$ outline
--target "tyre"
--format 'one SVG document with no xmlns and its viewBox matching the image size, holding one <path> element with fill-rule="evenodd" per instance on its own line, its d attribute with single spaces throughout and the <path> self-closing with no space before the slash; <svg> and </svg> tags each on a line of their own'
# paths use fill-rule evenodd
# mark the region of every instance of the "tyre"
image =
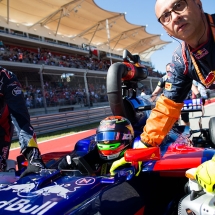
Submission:
<svg viewBox="0 0 215 215">
<path fill-rule="evenodd" d="M 209 135 L 212 145 L 213 148 L 215 148 L 215 117 L 211 117 L 213 118 L 210 118 L 209 123 Z"/>
</svg>

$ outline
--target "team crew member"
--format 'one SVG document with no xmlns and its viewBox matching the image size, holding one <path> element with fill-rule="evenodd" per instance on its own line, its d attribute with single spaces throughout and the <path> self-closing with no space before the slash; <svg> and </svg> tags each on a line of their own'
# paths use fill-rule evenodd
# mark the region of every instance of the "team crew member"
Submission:
<svg viewBox="0 0 215 215">
<path fill-rule="evenodd" d="M 165 84 L 164 92 L 159 98 L 154 109 L 152 110 L 141 135 L 142 147 L 159 146 L 176 121 L 179 117 L 185 99 L 192 85 L 193 79 L 201 83 L 207 88 L 214 88 L 215 74 L 215 14 L 211 15 L 203 12 L 202 4 L 200 0 L 157 0 L 155 6 L 155 12 L 159 22 L 161 23 L 167 34 L 183 41 L 175 51 L 173 54 L 172 63 L 172 75 Z M 120 160 L 115 162 L 110 170 L 113 171 L 121 165 Z"/>
<path fill-rule="evenodd" d="M 5 171 L 6 167 L 6 160 L 8 159 L 14 128 L 14 124 L 19 137 L 19 141 L 21 149 L 21 153 L 27 158 L 28 162 L 28 166 L 26 171 L 22 175 L 22 177 L 29 173 L 34 172 L 39 172 L 42 168 L 46 168 L 41 158 L 37 143 L 36 135 L 33 128 L 30 123 L 30 117 L 27 108 L 25 104 L 25 100 L 23 95 L 21 85 L 18 80 L 16 76 L 11 72 L 1 67 L 0 68 L 0 122 L 0 172 Z"/>
<path fill-rule="evenodd" d="M 168 77 L 171 77 L 172 74 L 171 63 L 168 63 L 166 66 L 166 75 L 163 76 L 159 81 L 157 86 L 151 96 L 151 101 L 153 102 L 162 91 L 165 86 L 166 81 L 168 81 Z M 186 113 L 181 113 L 181 120 L 183 125 L 190 126 L 189 117 L 189 112 L 184 112 Z M 196 86 L 193 83 L 191 89 L 195 96 L 196 95 L 198 97 L 202 96 L 200 95 L 198 90 Z M 189 97 L 190 93 L 189 92 L 186 98 L 187 99 L 191 98 Z"/>
</svg>

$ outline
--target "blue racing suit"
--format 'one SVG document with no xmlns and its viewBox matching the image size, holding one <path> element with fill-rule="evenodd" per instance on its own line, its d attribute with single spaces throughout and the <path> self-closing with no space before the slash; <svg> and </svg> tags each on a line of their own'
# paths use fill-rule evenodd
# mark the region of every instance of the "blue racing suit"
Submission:
<svg viewBox="0 0 215 215">
<path fill-rule="evenodd" d="M 164 96 L 176 102 L 183 102 L 191 88 L 193 79 L 201 83 L 200 78 L 196 71 L 195 67 L 190 56 L 190 52 L 191 53 L 204 79 L 206 79 L 209 73 L 211 72 L 215 73 L 215 26 L 212 22 L 211 24 L 208 15 L 207 13 L 206 16 L 210 27 L 207 33 L 208 37 L 207 42 L 194 49 L 189 52 L 188 45 L 183 42 L 182 45 L 177 48 L 173 54 L 172 63 L 171 65 L 172 69 L 171 74 L 168 78 L 168 80 L 165 85 Z M 212 82 L 207 86 L 205 86 L 206 88 L 215 89 L 215 77 Z M 211 17 L 215 24 L 215 13 Z"/>
<path fill-rule="evenodd" d="M 36 134 L 35 136 L 34 130 L 30 123 L 30 117 L 27 108 L 25 104 L 25 100 L 23 95 L 21 85 L 18 80 L 16 76 L 11 72 L 1 67 L 0 68 L 0 171 L 4 170 L 9 153 L 12 138 L 14 129 L 14 124 L 19 137 L 19 142 L 21 147 L 21 151 L 25 150 L 29 146 L 33 147 L 37 147 L 36 138 Z"/>
<path fill-rule="evenodd" d="M 163 93 L 157 101 L 155 107 L 152 111 L 150 116 L 148 119 L 143 132 L 141 135 L 141 141 L 147 146 L 157 146 L 161 144 L 164 138 L 178 118 L 185 99 L 191 88 L 193 79 L 201 83 L 207 88 L 211 89 L 215 88 L 215 24 L 215 14 L 211 15 L 205 14 L 207 20 L 208 28 L 207 36 L 208 38 L 206 42 L 200 45 L 196 48 L 192 49 L 184 42 L 176 49 L 173 55 L 171 66 L 171 70 L 168 75 L 168 80 L 166 80 L 164 89 Z"/>
</svg>

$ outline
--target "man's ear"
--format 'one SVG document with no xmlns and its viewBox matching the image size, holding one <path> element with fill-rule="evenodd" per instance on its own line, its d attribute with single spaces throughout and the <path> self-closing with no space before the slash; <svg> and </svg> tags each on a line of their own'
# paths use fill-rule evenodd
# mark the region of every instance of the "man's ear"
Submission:
<svg viewBox="0 0 215 215">
<path fill-rule="evenodd" d="M 165 27 L 166 26 L 162 26 L 166 32 L 171 38 L 172 36 Z"/>
</svg>

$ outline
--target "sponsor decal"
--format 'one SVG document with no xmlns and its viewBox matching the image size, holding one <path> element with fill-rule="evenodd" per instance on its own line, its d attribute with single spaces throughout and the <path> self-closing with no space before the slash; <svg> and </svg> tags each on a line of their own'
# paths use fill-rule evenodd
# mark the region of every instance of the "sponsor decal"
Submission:
<svg viewBox="0 0 215 215">
<path fill-rule="evenodd" d="M 174 61 L 178 61 L 181 65 L 182 64 L 180 56 L 176 53 L 174 53 L 173 58 L 174 56 Z"/>
<path fill-rule="evenodd" d="M 3 81 L 3 77 L 0 81 L 0 91 L 2 89 Z"/>
<path fill-rule="evenodd" d="M 21 87 L 21 84 L 18 82 L 14 81 L 14 82 L 8 85 L 9 86 L 17 86 Z"/>
<path fill-rule="evenodd" d="M 193 211 L 188 208 L 186 210 L 187 215 L 196 215 Z"/>
<path fill-rule="evenodd" d="M 115 139 L 118 140 L 120 139 L 120 134 L 121 133 L 117 132 Z"/>
<path fill-rule="evenodd" d="M 115 129 L 115 124 L 107 124 L 105 125 L 100 125 L 100 128 L 101 130 L 106 129 Z"/>
<path fill-rule="evenodd" d="M 15 87 L 12 91 L 13 96 L 16 96 L 22 94 L 22 89 L 19 87 Z"/>
<path fill-rule="evenodd" d="M 166 82 L 165 85 L 165 89 L 167 90 L 171 90 L 172 86 L 172 83 L 170 83 Z"/>
<path fill-rule="evenodd" d="M 41 205 L 31 204 L 31 201 L 27 199 L 20 199 L 17 197 L 16 197 L 9 201 L 0 201 L 0 209 L 4 209 L 6 211 L 17 212 L 25 214 L 27 213 L 29 214 L 42 215 L 52 208 L 54 206 L 58 203 L 57 202 L 49 201 L 48 201 Z"/>
<path fill-rule="evenodd" d="M 16 197 L 8 201 L 0 201 L 0 209 L 2 209 L 6 211 L 14 211 L 25 214 L 27 213 L 30 214 L 42 215 L 59 203 L 55 201 L 48 201 L 42 204 L 33 204 L 30 199 L 30 198 L 38 196 L 47 196 L 53 194 L 54 194 L 62 198 L 66 199 L 70 198 L 68 194 L 74 192 L 78 189 L 82 187 L 76 186 L 71 189 L 67 189 L 67 187 L 71 187 L 71 184 L 66 184 L 58 185 L 56 182 L 55 185 L 46 187 L 35 191 L 35 189 L 37 185 L 37 183 L 17 184 L 16 185 L 16 181 L 13 185 L 8 185 L 1 187 L 0 188 L 1 195 L 3 195 L 3 191 L 13 190 L 12 191 L 12 192 L 16 192 L 18 197 Z"/>
<path fill-rule="evenodd" d="M 123 133 L 122 141 L 123 140 L 127 140 L 132 139 L 132 135 L 131 134 L 127 134 Z"/>
<path fill-rule="evenodd" d="M 81 178 L 76 181 L 75 184 L 80 186 L 85 185 L 90 185 L 94 184 L 95 180 L 95 178 L 91 177 L 84 177 L 86 178 Z"/>
<path fill-rule="evenodd" d="M 109 159 L 106 157 L 108 156 L 105 156 L 101 154 L 100 153 L 100 157 L 105 160 Z"/>
<path fill-rule="evenodd" d="M 68 193 L 75 192 L 79 187 L 74 187 L 73 190 L 70 190 L 65 187 L 70 187 L 70 184 L 64 184 L 58 185 L 55 181 L 55 185 L 46 187 L 35 191 L 31 191 L 37 186 L 36 183 L 20 184 L 18 184 L 14 183 L 13 185 L 9 185 L 6 187 L 1 188 L 0 191 L 4 191 L 13 190 L 13 192 L 17 192 L 17 195 L 20 197 L 30 198 L 41 195 L 46 196 L 50 195 L 51 194 L 56 194 L 56 195 L 61 197 L 67 199 L 69 198 Z"/>
<path fill-rule="evenodd" d="M 199 60 L 200 59 L 209 53 L 204 47 L 203 49 L 201 49 L 197 51 L 194 53 L 193 53 L 195 57 L 195 58 Z"/>
</svg>

